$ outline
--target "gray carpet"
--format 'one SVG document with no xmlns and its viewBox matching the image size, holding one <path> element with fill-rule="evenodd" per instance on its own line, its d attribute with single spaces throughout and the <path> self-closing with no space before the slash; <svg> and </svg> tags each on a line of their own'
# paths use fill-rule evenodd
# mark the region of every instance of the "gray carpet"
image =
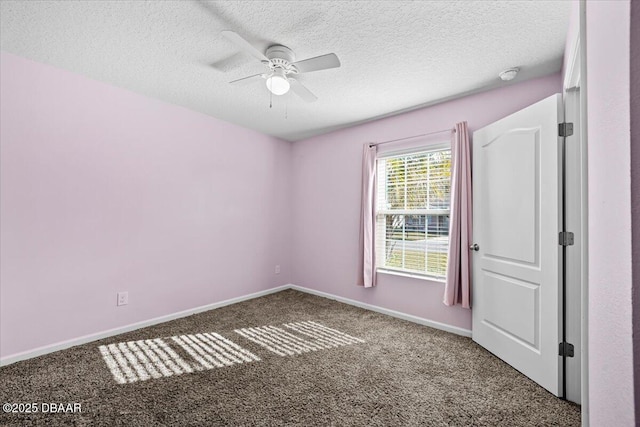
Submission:
<svg viewBox="0 0 640 427">
<path fill-rule="evenodd" d="M 0 425 L 71 425 L 138 426 L 171 425 L 188 426 L 242 425 L 429 426 L 507 426 L 580 425 L 580 407 L 558 399 L 468 339 L 333 301 L 291 290 L 274 294 L 83 345 L 0 368 L 0 402 L 80 403 L 82 413 L 0 414 Z M 122 342 L 163 338 L 180 358 L 193 367 L 201 366 L 169 337 L 213 331 L 247 352 L 228 344 L 225 348 L 240 359 L 240 354 L 251 354 L 260 359 L 165 377 L 143 379 L 132 372 L 119 384 L 100 352 L 100 346 Z M 234 331 L 241 328 L 259 327 L 271 324 L 289 333 L 289 350 L 295 350 L 293 341 L 310 348 L 316 343 L 318 351 L 285 354 L 286 346 L 279 347 L 282 356 L 265 347 L 266 340 L 252 340 Z M 365 341 L 358 342 L 330 330 L 308 334 L 281 325 L 310 320 Z M 151 354 L 168 355 L 170 350 Z"/>
</svg>

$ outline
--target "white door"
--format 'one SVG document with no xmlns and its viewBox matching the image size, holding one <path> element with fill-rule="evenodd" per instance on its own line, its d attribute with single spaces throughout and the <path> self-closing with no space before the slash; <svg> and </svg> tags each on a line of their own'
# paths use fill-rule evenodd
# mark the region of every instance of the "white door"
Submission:
<svg viewBox="0 0 640 427">
<path fill-rule="evenodd" d="M 561 379 L 559 351 L 561 311 L 561 248 L 558 235 L 561 226 L 560 143 L 558 127 L 562 117 L 562 99 L 560 94 L 554 95 L 473 133 L 473 242 L 478 245 L 477 251 L 472 251 L 473 274 L 472 313 L 473 323 L 472 330 L 473 340 L 557 396 Z"/>
</svg>

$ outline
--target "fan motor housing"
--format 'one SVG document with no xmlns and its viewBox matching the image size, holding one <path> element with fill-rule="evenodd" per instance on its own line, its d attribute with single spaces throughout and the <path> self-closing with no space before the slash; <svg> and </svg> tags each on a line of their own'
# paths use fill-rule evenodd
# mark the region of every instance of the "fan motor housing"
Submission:
<svg viewBox="0 0 640 427">
<path fill-rule="evenodd" d="M 280 59 L 285 61 L 291 63 L 295 61 L 295 56 L 292 50 L 285 46 L 279 45 L 274 45 L 269 47 L 266 51 L 265 56 L 271 60 L 275 60 Z"/>
</svg>

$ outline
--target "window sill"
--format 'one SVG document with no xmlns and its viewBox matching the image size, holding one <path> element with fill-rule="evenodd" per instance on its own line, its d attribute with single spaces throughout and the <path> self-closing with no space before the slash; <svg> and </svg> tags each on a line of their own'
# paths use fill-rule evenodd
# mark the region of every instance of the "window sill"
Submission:
<svg viewBox="0 0 640 427">
<path fill-rule="evenodd" d="M 431 282 L 441 283 L 443 284 L 447 281 L 443 278 L 440 278 L 432 276 L 423 275 L 415 273 L 411 273 L 402 271 L 386 269 L 379 268 L 375 272 L 389 275 L 407 277 L 421 280 Z"/>
</svg>

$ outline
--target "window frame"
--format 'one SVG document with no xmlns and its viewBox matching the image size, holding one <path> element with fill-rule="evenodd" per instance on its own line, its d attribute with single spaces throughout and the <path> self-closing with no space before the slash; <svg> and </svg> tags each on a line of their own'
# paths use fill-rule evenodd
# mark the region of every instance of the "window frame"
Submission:
<svg viewBox="0 0 640 427">
<path fill-rule="evenodd" d="M 449 140 L 445 141 L 440 140 L 429 144 L 424 144 L 409 148 L 379 152 L 376 157 L 376 172 L 378 169 L 378 161 L 384 159 L 421 153 L 425 153 L 443 151 L 451 151 L 451 143 Z M 439 282 L 446 282 L 446 273 L 442 276 L 431 273 L 397 267 L 391 267 L 379 264 L 379 253 L 376 257 L 376 272 L 380 273 L 413 278 L 430 281 Z M 437 215 L 450 214 L 450 207 L 447 209 L 382 209 L 376 205 L 375 220 L 375 225 L 376 231 L 374 244 L 377 250 L 380 246 L 378 242 L 379 236 L 378 230 L 379 226 L 379 215 Z M 380 200 L 379 190 L 381 184 L 377 184 L 375 201 Z M 386 225 L 383 225 L 384 231 L 382 238 L 386 241 Z M 447 236 L 447 252 L 450 244 L 450 236 Z M 378 176 L 378 180 L 387 178 Z"/>
</svg>

